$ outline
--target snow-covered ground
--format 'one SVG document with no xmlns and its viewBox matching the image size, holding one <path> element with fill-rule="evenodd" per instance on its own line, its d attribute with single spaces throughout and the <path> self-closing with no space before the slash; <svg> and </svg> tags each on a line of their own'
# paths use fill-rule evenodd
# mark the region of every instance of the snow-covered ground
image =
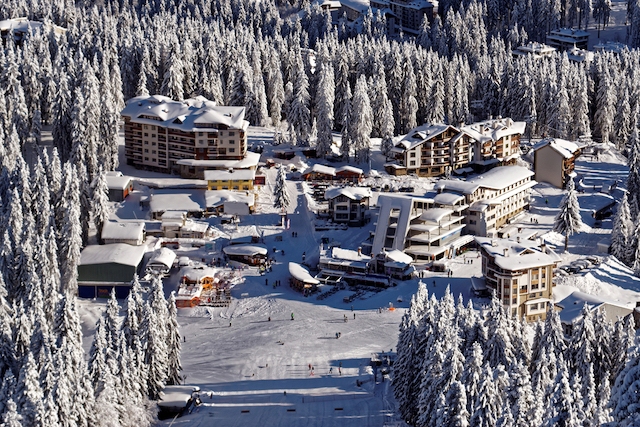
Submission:
<svg viewBox="0 0 640 427">
<path fill-rule="evenodd" d="M 273 187 L 277 168 L 267 169 L 267 185 L 258 191 L 257 214 L 242 218 L 240 224 L 220 225 L 217 219 L 208 220 L 218 228 L 218 240 L 249 234 L 261 236 L 275 260 L 273 271 L 262 277 L 254 267 L 241 270 L 242 280 L 232 288 L 233 303 L 227 308 L 208 308 L 180 309 L 183 372 L 187 384 L 201 387 L 203 404 L 192 413 L 174 421 L 163 421 L 161 425 L 216 426 L 380 426 L 397 420 L 388 379 L 374 374 L 369 362 L 372 353 L 393 351 L 396 345 L 400 321 L 418 284 L 418 278 L 383 291 L 368 293 L 348 304 L 342 301 L 354 291 L 342 290 L 322 300 L 303 296 L 288 286 L 288 262 L 302 262 L 302 252 L 312 267 L 318 259 L 321 237 L 330 237 L 346 248 L 356 249 L 373 229 L 373 221 L 365 226 L 346 230 L 315 232 L 312 223 L 315 203 L 309 195 L 307 185 L 299 181 L 287 181 L 293 203 L 289 209 L 290 227 L 287 231 L 279 225 L 280 216 L 273 206 Z M 576 171 L 585 178 L 579 198 L 585 228 L 569 239 L 569 253 L 563 253 L 564 237 L 552 232 L 553 219 L 564 192 L 545 183 L 534 187 L 531 210 L 519 218 L 518 222 L 528 228 L 537 228 L 540 235 L 557 246 L 565 264 L 597 252 L 597 243 L 608 238 L 612 227 L 612 219 L 603 220 L 602 228 L 595 228 L 591 213 L 608 200 L 597 191 L 603 182 L 618 180 L 623 187 L 627 172 L 623 157 L 613 152 L 601 156 L 599 162 L 584 156 L 577 163 Z M 640 280 L 613 258 L 605 258 L 601 265 L 561 279 L 554 291 L 557 301 L 577 289 L 631 305 L 640 300 Z M 429 291 L 441 297 L 448 286 L 465 300 L 472 299 L 470 277 L 481 276 L 481 265 L 474 250 L 451 262 L 453 278 L 441 273 L 424 272 Z M 387 176 L 382 167 L 384 160 L 375 141 L 370 177 L 364 182 L 393 189 L 411 185 L 416 195 L 432 189 L 435 180 Z M 149 213 L 139 207 L 139 198 L 148 191 L 140 184 L 125 202 L 114 204 L 113 217 L 124 219 L 145 218 Z M 81 307 L 85 347 L 89 349 L 95 324 L 107 301 L 83 301 Z M 161 185 L 182 179 L 130 168 L 120 159 L 123 173 Z M 178 250 L 178 255 L 209 261 L 218 257 L 221 246 L 217 239 L 214 252 L 186 245 Z M 275 148 L 268 144 L 272 132 L 268 129 L 251 127 L 249 131 L 250 145 L 258 141 L 267 143 L 262 159 L 271 158 Z M 274 160 L 302 170 L 315 162 L 297 156 L 291 161 Z M 175 272 L 165 280 L 166 295 L 178 287 L 179 274 Z M 464 257 L 475 258 L 472 264 L 464 262 Z M 622 189 L 617 189 L 613 196 L 619 199 Z M 274 281 L 280 281 L 282 286 L 273 288 Z M 479 306 L 486 301 L 473 300 Z"/>
</svg>

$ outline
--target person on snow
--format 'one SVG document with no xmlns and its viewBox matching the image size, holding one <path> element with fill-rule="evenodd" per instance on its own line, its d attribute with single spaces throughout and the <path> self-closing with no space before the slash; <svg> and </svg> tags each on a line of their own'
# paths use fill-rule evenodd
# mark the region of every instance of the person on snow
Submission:
<svg viewBox="0 0 640 427">
<path fill-rule="evenodd" d="M 292 311 L 291 316 L 291 320 L 294 320 L 294 314 Z"/>
</svg>

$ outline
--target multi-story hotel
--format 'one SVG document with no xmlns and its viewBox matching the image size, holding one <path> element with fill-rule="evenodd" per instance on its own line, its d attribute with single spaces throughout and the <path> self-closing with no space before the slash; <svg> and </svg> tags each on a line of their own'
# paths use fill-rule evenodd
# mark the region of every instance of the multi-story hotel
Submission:
<svg viewBox="0 0 640 427">
<path fill-rule="evenodd" d="M 400 195 L 380 195 L 377 202 L 380 207 L 375 232 L 364 246 L 371 246 L 371 253 L 374 257 L 383 252 L 398 250 L 410 255 L 418 263 L 427 263 L 445 257 L 451 256 L 452 252 L 471 242 L 474 238 L 461 235 L 465 227 L 463 211 L 468 207 L 464 204 L 464 197 L 448 194 L 437 194 L 434 198 Z"/>
<path fill-rule="evenodd" d="M 518 166 L 502 166 L 493 169 L 468 181 L 452 180 L 440 180 L 435 187 L 439 193 L 452 193 L 464 198 L 464 203 L 467 207 L 464 211 L 467 233 L 479 236 L 493 236 L 500 227 L 507 223 L 514 217 L 528 208 L 530 189 L 538 183 L 532 178 L 535 173 L 524 167 Z"/>
<path fill-rule="evenodd" d="M 247 152 L 247 129 L 250 123 L 244 119 L 246 107 L 227 107 L 217 106 L 202 97 L 180 101 L 175 101 L 160 95 L 131 98 L 121 114 L 125 123 L 125 155 L 128 164 L 168 173 L 181 171 L 179 161 L 189 159 L 204 161 L 209 160 L 242 160 Z"/>
<path fill-rule="evenodd" d="M 509 239 L 496 239 L 480 237 L 475 238 L 482 256 L 482 270 L 487 287 L 495 292 L 504 305 L 507 312 L 513 316 L 524 317 L 528 322 L 544 319 L 548 309 L 552 304 L 554 268 L 562 260 L 552 249 L 537 240 L 520 239 L 517 235 Z"/>
<path fill-rule="evenodd" d="M 398 175 L 415 174 L 419 176 L 437 176 L 469 166 L 474 166 L 477 172 L 496 166 L 512 163 L 519 154 L 520 136 L 525 132 L 526 122 L 515 122 L 510 119 L 497 118 L 475 123 L 458 129 L 452 126 L 443 124 L 433 125 L 425 124 L 412 130 L 394 145 L 390 152 L 395 161 L 385 164 L 385 169 L 389 174 Z"/>
<path fill-rule="evenodd" d="M 384 165 L 387 172 L 392 175 L 399 175 L 416 174 L 420 176 L 436 176 L 444 174 L 451 166 L 452 160 L 453 144 L 452 139 L 461 133 L 458 129 L 452 126 L 443 124 L 433 125 L 426 124 L 413 129 L 390 149 L 395 161 Z M 467 157 L 464 163 L 468 163 L 468 146 L 466 152 L 459 154 Z M 463 139 L 458 138 L 455 143 L 464 143 Z M 463 145 L 456 148 L 465 150 Z"/>
<path fill-rule="evenodd" d="M 461 128 L 462 133 L 465 135 L 472 146 L 473 156 L 469 161 L 480 166 L 488 166 L 494 163 L 507 162 L 512 158 L 520 154 L 520 137 L 524 133 L 526 126 L 526 122 L 515 122 L 509 118 L 503 119 L 499 117 L 496 119 L 491 119 L 475 123 Z"/>
</svg>

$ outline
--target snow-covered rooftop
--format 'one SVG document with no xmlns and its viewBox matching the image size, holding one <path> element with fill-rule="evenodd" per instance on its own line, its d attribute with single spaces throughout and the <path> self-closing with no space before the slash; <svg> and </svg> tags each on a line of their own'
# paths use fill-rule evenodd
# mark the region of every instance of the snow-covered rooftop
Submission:
<svg viewBox="0 0 640 427">
<path fill-rule="evenodd" d="M 566 28 L 561 28 L 553 30 L 550 31 L 550 35 L 557 35 L 567 37 L 578 38 L 583 37 L 587 37 L 589 36 L 589 32 L 582 30 L 578 29 Z"/>
<path fill-rule="evenodd" d="M 148 124 L 177 129 L 188 132 L 199 131 L 209 132 L 216 129 L 216 125 L 222 125 L 231 129 L 248 129 L 249 122 L 244 119 L 246 108 L 242 107 L 216 106 L 213 102 L 202 97 L 198 97 L 181 101 L 175 101 L 160 95 L 134 97 L 128 101 L 126 107 L 122 110 L 121 115 L 130 118 L 132 122 Z"/>
<path fill-rule="evenodd" d="M 26 32 L 30 31 L 36 28 L 40 28 L 44 27 L 47 31 L 52 28 L 56 34 L 61 34 L 65 33 L 68 29 L 48 23 L 45 23 L 37 21 L 31 21 L 26 17 L 18 17 L 20 18 L 9 19 L 0 21 L 0 31 L 5 31 Z"/>
<path fill-rule="evenodd" d="M 106 175 L 107 185 L 109 189 L 114 189 L 123 190 L 127 188 L 131 182 L 132 178 L 128 176 L 123 176 L 121 173 L 119 176 L 115 175 Z"/>
<path fill-rule="evenodd" d="M 320 283 L 320 281 L 311 276 L 308 270 L 299 264 L 293 262 L 289 262 L 289 271 L 292 277 L 306 284 L 311 284 L 311 285 Z"/>
<path fill-rule="evenodd" d="M 344 166 L 339 167 L 336 169 L 336 173 L 345 172 L 351 172 L 361 175 L 365 172 L 363 170 L 352 166 L 346 165 Z"/>
<path fill-rule="evenodd" d="M 255 179 L 255 170 L 251 169 L 238 169 L 234 170 L 208 170 L 204 171 L 204 176 L 205 180 L 210 181 L 249 181 Z"/>
<path fill-rule="evenodd" d="M 365 198 L 372 198 L 372 193 L 369 187 L 331 187 L 325 191 L 324 196 L 326 200 L 330 200 L 342 195 L 347 197 L 352 200 L 361 200 Z"/>
<path fill-rule="evenodd" d="M 432 208 L 427 210 L 426 210 L 421 214 L 420 219 L 424 221 L 434 222 L 437 223 L 447 216 L 452 214 L 453 210 L 446 208 Z"/>
<path fill-rule="evenodd" d="M 175 252 L 167 248 L 160 248 L 153 252 L 147 264 L 148 267 L 155 265 L 162 265 L 170 269 L 175 260 L 176 256 Z"/>
<path fill-rule="evenodd" d="M 191 282 L 199 282 L 206 278 L 214 278 L 218 270 L 214 267 L 196 266 L 190 266 L 184 267 L 180 270 L 180 276 L 185 278 Z"/>
<path fill-rule="evenodd" d="M 483 143 L 489 141 L 497 141 L 505 136 L 523 134 L 526 127 L 526 122 L 515 122 L 509 118 L 496 118 L 474 123 L 461 128 L 461 131 L 468 135 L 475 140 Z"/>
<path fill-rule="evenodd" d="M 135 246 L 122 243 L 99 245 L 89 245 L 82 250 L 79 265 L 107 264 L 112 263 L 133 266 L 138 266 L 142 259 L 146 250 L 145 246 Z"/>
<path fill-rule="evenodd" d="M 355 250 L 345 249 L 340 248 L 336 247 L 333 247 L 331 253 L 331 258 L 352 261 L 362 261 L 367 262 L 371 260 L 371 257 L 367 255 L 364 255 Z"/>
<path fill-rule="evenodd" d="M 214 207 L 218 207 L 223 205 L 228 202 L 240 202 L 245 203 L 249 206 L 253 206 L 255 202 L 255 197 L 252 195 L 246 195 L 246 193 L 242 193 L 229 190 L 206 190 L 205 193 L 205 199 L 207 208 Z"/>
<path fill-rule="evenodd" d="M 494 168 L 487 172 L 472 179 L 467 181 L 455 180 L 440 180 L 435 186 L 436 189 L 444 191 L 451 190 L 471 194 L 479 188 L 486 188 L 496 190 L 501 190 L 517 182 L 528 178 L 534 175 L 534 172 L 522 166 L 503 166 Z"/>
<path fill-rule="evenodd" d="M 535 144 L 532 151 L 536 151 L 541 148 L 546 146 L 550 146 L 552 148 L 564 157 L 568 159 L 574 157 L 576 152 L 581 148 L 577 143 L 558 138 L 548 137 Z"/>
<path fill-rule="evenodd" d="M 565 323 L 570 324 L 574 321 L 581 318 L 581 311 L 586 303 L 592 310 L 593 309 L 605 304 L 616 306 L 624 310 L 632 311 L 633 310 L 623 303 L 607 299 L 579 291 L 575 291 L 560 301 L 555 304 L 563 309 L 559 313 L 561 321 Z"/>
<path fill-rule="evenodd" d="M 495 262 L 497 266 L 505 270 L 513 271 L 529 269 L 549 265 L 554 265 L 562 260 L 549 246 L 540 247 L 537 241 L 525 240 L 517 241 L 510 239 L 500 239 L 480 237 L 476 236 L 475 240 L 480 245 L 490 254 L 495 257 Z"/>
<path fill-rule="evenodd" d="M 179 211 L 197 212 L 204 211 L 206 206 L 203 190 L 155 190 L 151 197 L 150 206 L 150 212 L 157 212 L 173 211 L 181 210 Z"/>
<path fill-rule="evenodd" d="M 260 154 L 252 152 L 247 152 L 244 158 L 240 160 L 207 160 L 185 159 L 178 160 L 176 163 L 180 165 L 218 168 L 233 169 L 246 169 L 255 167 L 258 165 L 260 158 Z"/>
<path fill-rule="evenodd" d="M 410 256 L 399 250 L 393 250 L 386 252 L 386 254 L 387 258 L 397 263 L 407 264 L 411 264 L 413 262 L 413 258 Z"/>
<path fill-rule="evenodd" d="M 316 173 L 328 175 L 335 176 L 336 172 L 336 169 L 332 167 L 318 164 L 314 164 L 311 168 L 304 172 L 303 176 L 304 175 L 311 173 Z"/>
<path fill-rule="evenodd" d="M 205 233 L 208 229 L 209 228 L 209 224 L 205 222 L 187 220 L 182 226 L 182 230 L 196 232 L 201 233 Z"/>
<path fill-rule="evenodd" d="M 395 147 L 406 150 L 411 149 L 441 134 L 451 128 L 458 134 L 459 130 L 452 126 L 444 124 L 424 124 L 413 129 L 395 144 Z"/>
<path fill-rule="evenodd" d="M 268 251 L 265 246 L 253 245 L 231 245 L 223 248 L 224 253 L 228 255 L 244 256 L 267 255 Z"/>
<path fill-rule="evenodd" d="M 105 240 L 137 240 L 142 238 L 145 229 L 145 222 L 124 222 L 108 221 L 104 223 L 101 237 Z"/>
<path fill-rule="evenodd" d="M 438 193 L 434 198 L 434 202 L 438 204 L 449 205 L 453 205 L 466 198 L 462 195 L 458 194 L 449 192 Z"/>
</svg>

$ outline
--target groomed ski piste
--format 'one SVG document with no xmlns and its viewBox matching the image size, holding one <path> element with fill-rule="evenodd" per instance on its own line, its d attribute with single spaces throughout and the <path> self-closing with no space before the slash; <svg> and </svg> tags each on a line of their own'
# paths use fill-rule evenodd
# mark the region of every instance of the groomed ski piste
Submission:
<svg viewBox="0 0 640 427">
<path fill-rule="evenodd" d="M 217 225 L 220 234 L 229 237 L 258 232 L 275 260 L 273 271 L 261 276 L 256 268 L 241 269 L 241 280 L 230 289 L 233 301 L 228 308 L 198 307 L 179 310 L 184 384 L 199 387 L 202 404 L 180 418 L 160 421 L 163 426 L 387 426 L 404 425 L 396 413 L 390 378 L 369 365 L 372 354 L 395 352 L 401 318 L 418 286 L 419 279 L 409 280 L 383 291 L 367 293 L 349 303 L 342 302 L 355 291 L 346 289 L 319 300 L 316 294 L 306 297 L 289 287 L 289 262 L 302 263 L 303 251 L 308 265 L 317 264 L 322 236 L 341 243 L 343 248 L 356 249 L 374 228 L 373 223 L 345 230 L 314 231 L 313 224 L 315 204 L 302 181 L 287 180 L 292 202 L 289 211 L 289 229 L 281 227 L 279 214 L 273 207 L 273 189 L 277 168 L 267 170 L 267 184 L 259 191 L 256 215 L 242 217 L 239 224 Z M 569 252 L 563 253 L 564 237 L 550 230 L 564 192 L 547 184 L 538 184 L 533 189 L 530 210 L 518 218 L 517 223 L 539 231 L 539 235 L 555 245 L 565 264 L 597 253 L 597 243 L 610 236 L 613 218 L 604 219 L 601 228 L 595 228 L 591 210 L 601 204 L 599 189 L 603 183 L 618 179 L 621 192 L 627 173 L 625 159 L 612 149 L 597 160 L 585 155 L 577 160 L 576 171 L 583 176 L 583 191 L 578 197 L 585 227 L 569 239 Z M 604 262 L 577 274 L 559 278 L 553 294 L 556 302 L 577 290 L 632 307 L 640 298 L 640 279 L 614 258 L 598 253 Z M 482 277 L 480 259 L 470 265 L 464 258 L 477 258 L 477 252 L 471 251 L 450 261 L 451 274 L 427 272 L 423 279 L 430 292 L 441 298 L 448 287 L 456 298 L 471 299 L 478 308 L 488 301 L 472 297 L 471 277 Z M 415 195 L 432 189 L 437 180 L 411 177 L 391 177 L 382 172 L 384 159 L 375 146 L 370 175 L 363 184 L 390 188 L 391 192 L 405 186 L 413 186 Z M 96 321 L 107 301 L 80 300 L 86 351 L 90 346 Z M 128 201 L 114 205 L 114 218 L 133 219 L 140 217 L 138 202 L 141 193 L 138 185 Z M 122 166 L 123 173 L 163 184 L 179 179 Z M 249 142 L 270 141 L 270 130 L 250 127 Z M 274 160 L 301 170 L 315 163 L 296 156 L 292 161 Z M 176 272 L 164 280 L 166 296 L 178 288 L 178 278 Z M 180 249 L 178 256 L 207 257 L 203 250 L 189 247 Z M 267 144 L 261 160 L 272 158 L 269 150 L 276 149 Z M 375 205 L 379 192 L 374 192 L 371 204 Z M 274 281 L 281 281 L 281 286 L 273 287 Z"/>
</svg>

